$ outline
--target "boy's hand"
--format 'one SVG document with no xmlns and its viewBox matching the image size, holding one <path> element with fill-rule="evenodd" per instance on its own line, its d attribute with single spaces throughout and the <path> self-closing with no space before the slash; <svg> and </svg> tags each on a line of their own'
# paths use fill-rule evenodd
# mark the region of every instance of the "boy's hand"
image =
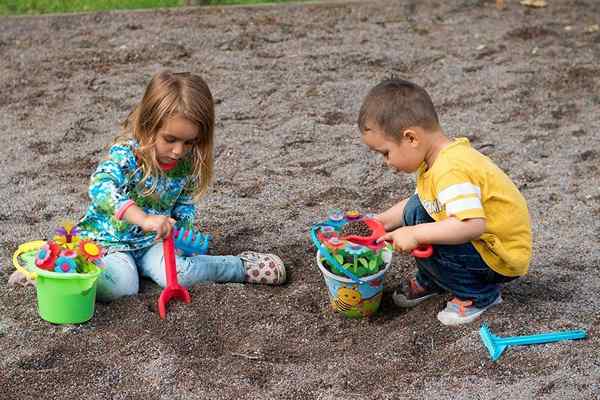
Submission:
<svg viewBox="0 0 600 400">
<path fill-rule="evenodd" d="M 395 251 L 408 253 L 419 246 L 419 242 L 416 239 L 413 226 L 409 226 L 405 227 L 402 227 L 395 230 L 387 233 L 377 239 L 377 242 L 387 241 L 389 242 L 393 242 L 393 247 Z"/>
<path fill-rule="evenodd" d="M 165 238 L 171 235 L 173 227 L 176 221 L 172 218 L 166 216 L 158 215 L 147 215 L 140 226 L 144 232 L 156 232 L 156 239 L 157 241 Z"/>
</svg>

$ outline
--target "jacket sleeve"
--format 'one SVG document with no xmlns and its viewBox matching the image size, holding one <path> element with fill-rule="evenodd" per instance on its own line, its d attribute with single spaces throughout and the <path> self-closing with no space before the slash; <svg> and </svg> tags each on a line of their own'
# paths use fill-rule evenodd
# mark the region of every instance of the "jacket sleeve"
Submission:
<svg viewBox="0 0 600 400">
<path fill-rule="evenodd" d="M 131 176 L 135 171 L 137 163 L 131 147 L 127 145 L 113 145 L 110 150 L 108 158 L 100 162 L 96 170 L 92 175 L 89 190 L 88 192 L 92 202 L 98 210 L 102 210 L 106 214 L 115 216 L 117 219 L 121 219 L 124 212 L 130 205 L 135 203 L 131 200 L 129 190 Z"/>
<path fill-rule="evenodd" d="M 173 218 L 177 221 L 176 225 L 180 228 L 193 230 L 197 211 L 197 208 L 193 198 L 193 183 L 189 179 L 186 185 L 177 199 L 172 212 Z"/>
</svg>

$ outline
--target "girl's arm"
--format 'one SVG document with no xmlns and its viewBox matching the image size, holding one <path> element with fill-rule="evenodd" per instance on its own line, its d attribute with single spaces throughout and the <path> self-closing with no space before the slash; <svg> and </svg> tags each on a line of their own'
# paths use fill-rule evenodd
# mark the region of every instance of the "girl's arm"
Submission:
<svg viewBox="0 0 600 400">
<path fill-rule="evenodd" d="M 395 251 L 408 252 L 420 245 L 429 244 L 462 244 L 478 238 L 485 232 L 485 219 L 481 218 L 476 218 L 461 220 L 451 217 L 441 221 L 402 227 L 384 235 L 379 240 L 393 241 Z"/>
<path fill-rule="evenodd" d="M 375 216 L 375 218 L 383 224 L 386 231 L 390 231 L 394 229 L 403 225 L 403 220 L 404 210 L 405 206 L 409 199 L 410 198 L 406 198 L 393 206 L 387 210 Z"/>
<path fill-rule="evenodd" d="M 190 187 L 186 187 L 178 197 L 171 213 L 173 217 L 176 221 L 176 225 L 181 228 L 192 230 L 194 229 L 194 224 L 196 216 L 197 210 Z"/>
<path fill-rule="evenodd" d="M 134 204 L 133 205 L 128 206 L 122 217 L 128 222 L 140 226 L 144 232 L 156 232 L 156 240 L 159 240 L 170 235 L 172 230 L 173 225 L 176 221 L 172 218 L 161 215 L 147 215 L 141 208 Z"/>
<path fill-rule="evenodd" d="M 137 168 L 137 162 L 130 146 L 123 144 L 116 144 L 111 147 L 108 158 L 100 162 L 92 177 L 88 193 L 96 209 L 102 212 L 113 216 L 118 220 L 124 219 L 128 222 L 139 226 L 146 232 L 152 231 L 156 232 L 159 239 L 169 234 L 174 220 L 165 216 L 148 215 L 132 200 L 128 189 L 130 185 L 131 175 Z"/>
</svg>

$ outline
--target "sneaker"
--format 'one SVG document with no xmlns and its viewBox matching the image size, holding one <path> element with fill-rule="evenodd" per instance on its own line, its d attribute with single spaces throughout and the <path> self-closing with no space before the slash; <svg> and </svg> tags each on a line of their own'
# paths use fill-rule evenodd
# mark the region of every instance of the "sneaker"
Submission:
<svg viewBox="0 0 600 400">
<path fill-rule="evenodd" d="M 472 322 L 476 319 L 489 308 L 502 302 L 500 294 L 492 303 L 482 308 L 478 308 L 474 306 L 472 301 L 470 300 L 463 301 L 457 298 L 453 299 L 447 303 L 446 308 L 438 313 L 437 317 L 440 322 L 445 325 L 458 325 Z"/>
<path fill-rule="evenodd" d="M 286 270 L 283 262 L 277 255 L 247 251 L 246 251 L 238 255 L 242 260 L 246 270 L 245 281 L 249 283 L 256 283 L 274 285 L 280 285 L 286 282 Z"/>
<path fill-rule="evenodd" d="M 416 278 L 411 278 L 413 279 L 403 281 L 400 290 L 394 292 L 393 297 L 394 302 L 398 307 L 407 308 L 413 307 L 425 300 L 441 293 L 424 288 L 417 282 Z"/>
</svg>

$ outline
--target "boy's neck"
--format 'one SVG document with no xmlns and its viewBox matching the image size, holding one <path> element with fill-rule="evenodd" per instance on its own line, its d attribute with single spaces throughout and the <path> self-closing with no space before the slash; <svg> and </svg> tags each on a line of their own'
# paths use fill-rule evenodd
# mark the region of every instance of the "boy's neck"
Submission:
<svg viewBox="0 0 600 400">
<path fill-rule="evenodd" d="M 427 165 L 427 169 L 430 169 L 433 165 L 439 154 L 443 149 L 451 143 L 450 139 L 446 136 L 440 128 L 440 130 L 426 134 L 428 144 L 428 148 L 425 154 L 424 160 Z"/>
</svg>

